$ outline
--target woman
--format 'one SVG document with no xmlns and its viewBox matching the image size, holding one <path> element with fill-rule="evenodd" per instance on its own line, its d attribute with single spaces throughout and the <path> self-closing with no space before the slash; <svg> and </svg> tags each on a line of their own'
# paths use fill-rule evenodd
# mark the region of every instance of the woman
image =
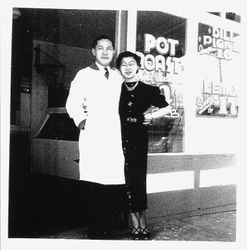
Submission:
<svg viewBox="0 0 247 250">
<path fill-rule="evenodd" d="M 151 123 L 152 120 L 163 116 L 170 113 L 170 107 L 166 101 L 164 95 L 160 95 L 160 88 L 148 85 L 140 81 L 138 75 L 138 71 L 140 67 L 140 57 L 133 53 L 128 51 L 120 53 L 116 62 L 116 66 L 122 75 L 124 79 L 122 87 L 119 105 L 119 111 L 121 123 L 123 149 L 125 157 L 125 175 L 128 198 L 128 206 L 131 217 L 132 225 L 133 226 L 131 234 L 134 239 L 149 239 L 150 233 L 147 228 L 145 214 L 147 207 L 146 179 L 147 169 L 147 158 L 148 144 L 147 125 Z M 158 107 L 157 111 L 151 113 L 146 111 L 152 106 Z"/>
</svg>

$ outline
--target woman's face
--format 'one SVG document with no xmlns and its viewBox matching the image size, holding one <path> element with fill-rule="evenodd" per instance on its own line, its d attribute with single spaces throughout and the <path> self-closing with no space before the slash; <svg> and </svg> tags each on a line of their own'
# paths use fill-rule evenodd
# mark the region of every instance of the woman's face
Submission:
<svg viewBox="0 0 247 250">
<path fill-rule="evenodd" d="M 124 57 L 121 62 L 120 69 L 120 71 L 124 78 L 129 81 L 134 80 L 136 79 L 137 69 L 138 71 L 139 67 L 137 64 L 136 60 L 132 57 Z"/>
</svg>

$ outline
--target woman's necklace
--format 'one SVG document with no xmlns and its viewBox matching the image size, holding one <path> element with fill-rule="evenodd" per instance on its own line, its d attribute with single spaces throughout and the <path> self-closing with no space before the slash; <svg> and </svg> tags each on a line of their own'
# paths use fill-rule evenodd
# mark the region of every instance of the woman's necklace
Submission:
<svg viewBox="0 0 247 250">
<path fill-rule="evenodd" d="M 139 81 L 137 81 L 133 86 L 129 87 L 125 81 L 124 83 L 128 91 L 131 91 L 135 89 L 138 84 Z"/>
</svg>

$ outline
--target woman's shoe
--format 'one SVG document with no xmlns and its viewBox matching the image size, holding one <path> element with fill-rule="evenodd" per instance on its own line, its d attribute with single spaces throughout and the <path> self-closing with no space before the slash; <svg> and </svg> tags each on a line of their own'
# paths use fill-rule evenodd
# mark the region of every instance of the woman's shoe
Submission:
<svg viewBox="0 0 247 250">
<path fill-rule="evenodd" d="M 139 235 L 140 239 L 145 240 L 149 240 L 151 235 L 151 234 L 148 230 L 146 226 L 145 228 L 139 227 L 139 231 L 140 237 Z"/>
<path fill-rule="evenodd" d="M 131 239 L 135 240 L 139 240 L 140 238 L 140 229 L 138 226 L 137 228 L 133 226 L 132 229 L 131 233 L 130 234 Z"/>
</svg>

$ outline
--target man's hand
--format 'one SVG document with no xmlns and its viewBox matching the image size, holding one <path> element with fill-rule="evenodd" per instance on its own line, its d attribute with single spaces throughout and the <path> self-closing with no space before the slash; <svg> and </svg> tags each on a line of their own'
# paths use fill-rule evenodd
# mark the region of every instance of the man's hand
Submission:
<svg viewBox="0 0 247 250">
<path fill-rule="evenodd" d="M 82 121 L 81 121 L 78 126 L 79 129 L 83 129 L 84 131 L 86 120 L 86 119 Z"/>
</svg>

